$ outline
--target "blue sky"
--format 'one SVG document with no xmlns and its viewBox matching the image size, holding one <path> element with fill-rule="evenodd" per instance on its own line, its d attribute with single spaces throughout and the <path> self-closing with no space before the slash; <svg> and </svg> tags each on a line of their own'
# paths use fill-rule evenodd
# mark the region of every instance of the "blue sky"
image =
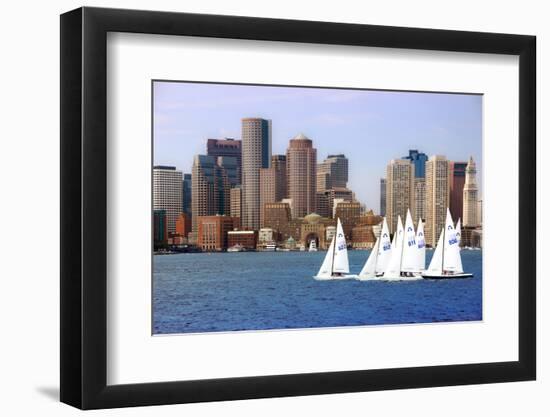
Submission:
<svg viewBox="0 0 550 417">
<path fill-rule="evenodd" d="M 359 200 L 378 211 L 379 207 L 379 179 L 385 175 L 385 168 L 389 160 L 407 155 L 409 149 L 418 149 L 429 155 L 440 154 L 451 160 L 466 162 L 471 154 L 478 165 L 478 182 L 481 190 L 482 152 L 482 96 L 472 95 L 308 88 L 253 86 L 174 82 L 154 82 L 154 163 L 175 166 L 185 172 L 191 172 L 193 155 L 206 153 L 206 139 L 229 137 L 240 139 L 241 119 L 245 117 L 260 117 L 272 120 L 273 154 L 284 154 L 291 138 L 301 132 L 313 140 L 319 163 L 329 154 L 344 153 L 349 159 L 349 188 L 355 192 Z"/>
</svg>

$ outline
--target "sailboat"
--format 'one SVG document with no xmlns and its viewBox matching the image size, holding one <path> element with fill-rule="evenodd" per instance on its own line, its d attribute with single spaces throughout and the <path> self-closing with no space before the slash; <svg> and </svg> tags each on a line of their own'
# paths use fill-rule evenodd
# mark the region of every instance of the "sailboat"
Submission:
<svg viewBox="0 0 550 417">
<path fill-rule="evenodd" d="M 338 218 L 337 223 L 336 234 L 333 238 L 318 274 L 314 278 L 317 280 L 334 280 L 355 278 L 355 275 L 349 275 L 349 265 L 347 249 L 347 244 L 340 219 Z"/>
<path fill-rule="evenodd" d="M 425 278 L 440 279 L 473 277 L 473 273 L 465 273 L 463 270 L 459 246 L 460 238 L 460 233 L 458 237 L 449 209 L 447 209 L 447 213 L 445 226 L 441 232 L 433 257 L 427 270 L 421 275 Z"/>
<path fill-rule="evenodd" d="M 410 210 L 407 210 L 406 220 L 404 229 L 401 221 L 401 217 L 398 216 L 397 230 L 394 236 L 395 247 L 392 251 L 391 257 L 382 277 L 384 280 L 395 281 L 411 280 L 422 279 L 419 274 L 418 249 L 416 242 L 416 236 Z"/>
<path fill-rule="evenodd" d="M 362 281 L 371 280 L 378 280 L 386 268 L 391 255 L 392 248 L 389 231 L 386 218 L 383 219 L 383 224 L 380 236 L 376 241 L 364 266 L 357 278 L 357 279 Z"/>
<path fill-rule="evenodd" d="M 308 251 L 311 252 L 316 252 L 317 250 L 316 242 L 313 238 L 310 242 Z"/>
</svg>

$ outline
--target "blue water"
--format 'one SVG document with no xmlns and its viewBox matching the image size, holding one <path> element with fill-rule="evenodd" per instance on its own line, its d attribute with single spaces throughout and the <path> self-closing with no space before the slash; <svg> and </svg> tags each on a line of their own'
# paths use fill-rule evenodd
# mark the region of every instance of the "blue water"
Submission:
<svg viewBox="0 0 550 417">
<path fill-rule="evenodd" d="M 360 281 L 355 280 L 317 281 L 311 277 L 317 273 L 326 252 L 291 252 L 184 254 L 154 256 L 153 293 L 153 334 L 250 330 L 329 327 L 364 325 L 482 320 L 482 251 L 462 251 L 464 271 L 474 272 L 474 278 L 443 280 L 423 280 L 406 282 Z M 368 255 L 368 251 L 349 251 L 350 272 L 358 274 Z M 428 263 L 434 251 L 427 251 Z"/>
</svg>

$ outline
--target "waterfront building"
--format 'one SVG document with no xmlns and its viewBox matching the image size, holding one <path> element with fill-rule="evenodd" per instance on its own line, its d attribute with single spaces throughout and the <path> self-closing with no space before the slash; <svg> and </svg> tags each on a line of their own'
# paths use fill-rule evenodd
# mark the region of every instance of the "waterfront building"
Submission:
<svg viewBox="0 0 550 417">
<path fill-rule="evenodd" d="M 237 245 L 241 246 L 244 250 L 255 250 L 257 243 L 257 231 L 251 230 L 234 230 L 227 232 L 227 247 L 229 248 L 233 247 Z"/>
<path fill-rule="evenodd" d="M 274 229 L 270 228 L 261 228 L 259 231 L 258 236 L 258 240 L 259 244 L 263 244 L 268 243 L 275 241 Z"/>
<path fill-rule="evenodd" d="M 288 231 L 288 225 L 291 219 L 291 209 L 289 203 L 279 202 L 274 203 L 266 203 L 264 207 L 264 223 L 266 228 L 270 228 L 276 231 L 283 233 Z"/>
<path fill-rule="evenodd" d="M 191 221 L 191 216 L 185 213 L 181 213 L 178 217 L 176 221 L 176 223 L 175 234 L 176 234 L 185 238 L 187 238 L 187 237 L 190 231 L 191 233 L 192 228 Z"/>
<path fill-rule="evenodd" d="M 380 215 L 385 217 L 386 213 L 386 178 L 381 178 L 380 181 Z"/>
<path fill-rule="evenodd" d="M 194 216 L 196 219 L 198 228 L 197 237 L 197 245 L 204 251 L 221 251 L 227 249 L 228 245 L 227 234 L 235 228 L 238 220 L 228 216 L 215 215 L 217 216 Z"/>
<path fill-rule="evenodd" d="M 264 211 L 264 207 L 266 203 L 272 203 L 280 201 L 286 197 L 287 178 L 286 177 L 286 157 L 283 155 L 274 155 L 272 158 L 272 166 L 268 168 L 260 168 L 260 223 L 263 227 Z"/>
<path fill-rule="evenodd" d="M 380 225 L 384 217 L 375 215 L 371 209 L 366 214 L 359 217 L 351 231 L 352 238 L 351 242 L 354 249 L 372 249 L 380 232 Z"/>
<path fill-rule="evenodd" d="M 352 230 L 356 225 L 361 216 L 361 204 L 356 201 L 338 201 L 335 205 L 335 214 L 334 219 L 340 219 L 344 233 L 348 242 L 352 242 Z"/>
<path fill-rule="evenodd" d="M 241 218 L 241 189 L 240 185 L 230 189 L 230 201 L 231 205 L 230 210 L 230 216 L 236 218 Z"/>
<path fill-rule="evenodd" d="M 176 220 L 178 216 L 182 211 L 182 185 L 183 177 L 182 172 L 171 166 L 155 166 L 153 169 L 153 210 L 165 210 L 166 216 L 167 232 L 174 232 Z"/>
<path fill-rule="evenodd" d="M 429 158 L 426 164 L 426 211 L 425 232 L 426 244 L 435 247 L 439 238 L 440 232 L 445 225 L 447 209 L 449 206 L 449 181 L 450 177 L 449 172 L 449 161 L 443 156 L 436 155 Z"/>
<path fill-rule="evenodd" d="M 463 192 L 463 225 L 466 227 L 474 227 L 479 226 L 477 209 L 478 205 L 478 191 L 476 179 L 476 172 L 477 174 L 476 164 L 471 156 L 466 168 L 466 174 Z"/>
<path fill-rule="evenodd" d="M 389 228 L 391 233 L 396 231 L 398 216 L 404 221 L 409 208 L 414 219 L 416 217 L 414 201 L 414 173 L 415 167 L 412 162 L 407 159 L 394 159 L 387 165 L 386 172 L 386 215 Z"/>
<path fill-rule="evenodd" d="M 450 167 L 450 174 L 451 176 L 449 184 L 450 189 L 449 204 L 449 208 L 452 218 L 456 221 L 463 218 L 463 191 L 465 183 L 466 170 L 467 162 L 453 162 L 455 161 L 449 163 Z"/>
<path fill-rule="evenodd" d="M 242 171 L 241 222 L 244 227 L 254 230 L 259 229 L 260 223 L 260 168 L 270 168 L 271 158 L 271 121 L 259 118 L 244 118 L 242 121 Z"/>
<path fill-rule="evenodd" d="M 303 217 L 309 213 L 315 212 L 316 194 L 316 150 L 312 145 L 312 141 L 303 134 L 300 134 L 290 140 L 286 155 L 287 169 L 287 183 L 288 197 L 292 199 L 292 217 L 295 218 Z"/>
<path fill-rule="evenodd" d="M 224 139 L 207 139 L 207 155 L 212 156 L 216 158 L 221 157 L 232 157 L 236 158 L 237 164 L 237 175 L 239 184 L 241 180 L 242 162 L 242 143 L 240 140 L 236 140 L 232 138 L 226 138 Z"/>
<path fill-rule="evenodd" d="M 317 164 L 316 185 L 317 191 L 324 191 L 335 187 L 346 188 L 348 179 L 348 159 L 342 154 L 335 155 L 330 155 L 321 163 Z"/>
<path fill-rule="evenodd" d="M 182 188 L 182 211 L 188 215 L 191 219 L 192 211 L 192 176 L 189 172 L 183 175 Z"/>
<path fill-rule="evenodd" d="M 157 210 L 159 209 L 153 211 L 153 237 L 154 247 L 162 246 L 166 243 L 167 239 L 166 210 Z"/>
<path fill-rule="evenodd" d="M 416 150 L 409 150 L 409 155 L 402 158 L 402 159 L 406 159 L 410 161 L 414 166 L 414 174 L 416 178 L 425 178 L 425 165 L 428 160 L 428 156 L 424 153 L 420 152 Z"/>
<path fill-rule="evenodd" d="M 420 217 L 423 221 L 426 217 L 426 178 L 414 178 L 414 209 L 410 212 L 415 213 L 414 222 L 416 223 Z"/>
</svg>

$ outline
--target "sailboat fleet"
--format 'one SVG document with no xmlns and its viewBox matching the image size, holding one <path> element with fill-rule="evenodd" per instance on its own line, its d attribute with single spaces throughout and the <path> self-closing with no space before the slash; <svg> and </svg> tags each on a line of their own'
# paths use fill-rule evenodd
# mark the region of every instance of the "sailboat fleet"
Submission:
<svg viewBox="0 0 550 417">
<path fill-rule="evenodd" d="M 460 219 L 455 228 L 448 208 L 446 222 L 439 239 L 429 266 L 425 269 L 426 259 L 426 248 L 423 223 L 419 218 L 417 230 L 415 230 L 412 218 L 408 209 L 404 227 L 399 216 L 396 231 L 391 241 L 386 218 L 384 218 L 381 232 L 366 262 L 358 275 L 350 275 L 346 240 L 340 220 L 337 220 L 336 234 L 331 243 L 319 272 L 314 278 L 320 280 L 356 279 L 362 281 L 376 280 L 393 281 L 406 281 L 423 279 L 454 278 L 472 278 L 473 274 L 464 272 L 460 252 Z"/>
</svg>

